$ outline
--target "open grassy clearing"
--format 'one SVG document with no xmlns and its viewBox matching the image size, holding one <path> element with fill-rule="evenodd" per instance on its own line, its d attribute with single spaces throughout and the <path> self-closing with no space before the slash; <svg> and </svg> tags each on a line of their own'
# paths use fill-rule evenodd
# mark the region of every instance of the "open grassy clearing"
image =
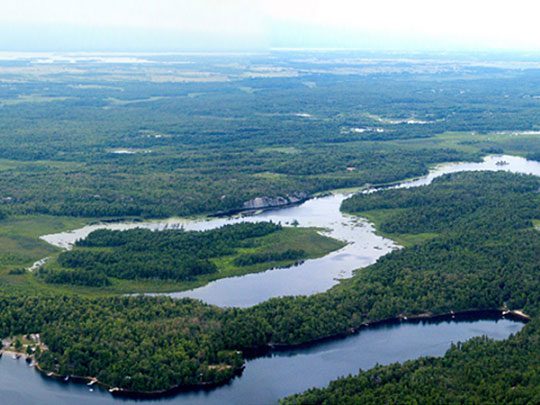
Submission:
<svg viewBox="0 0 540 405">
<path fill-rule="evenodd" d="M 10 217 L 0 222 L 0 278 L 7 271 L 11 270 L 15 267 L 28 266 L 37 260 L 54 253 L 59 250 L 38 238 L 46 234 L 64 231 L 68 229 L 73 229 L 81 226 L 89 221 L 81 218 L 76 218 L 45 216 L 32 215 L 30 216 L 16 216 Z"/>
<path fill-rule="evenodd" d="M 397 141 L 392 142 L 397 146 L 419 148 L 449 148 L 468 153 L 474 153 L 489 154 L 490 149 L 501 149 L 503 153 L 526 157 L 530 152 L 540 151 L 540 133 L 531 133 L 527 131 L 518 131 L 514 132 L 495 132 L 483 134 L 467 132 L 446 132 L 430 138 L 415 138 Z"/>
</svg>

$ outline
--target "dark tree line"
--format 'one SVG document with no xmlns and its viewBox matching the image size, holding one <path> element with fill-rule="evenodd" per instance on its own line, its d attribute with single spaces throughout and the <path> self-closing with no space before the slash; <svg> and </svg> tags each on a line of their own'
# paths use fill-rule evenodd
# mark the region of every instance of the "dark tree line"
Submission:
<svg viewBox="0 0 540 405">
<path fill-rule="evenodd" d="M 431 378 L 418 383 L 418 391 L 403 391 L 429 399 L 443 395 L 437 381 L 445 376 L 461 391 L 448 390 L 448 395 L 439 398 L 462 398 L 473 401 L 479 390 L 477 382 L 482 378 L 484 392 L 506 398 L 530 398 L 535 395 L 537 362 L 538 344 L 538 318 L 540 311 L 540 235 L 531 225 L 531 219 L 538 218 L 540 178 L 501 173 L 468 173 L 444 177 L 430 186 L 402 191 L 387 190 L 381 202 L 394 199 L 408 201 L 413 194 L 418 202 L 428 197 L 433 205 L 445 204 L 452 189 L 470 191 L 459 196 L 463 209 L 460 218 L 441 216 L 446 225 L 435 238 L 418 245 L 393 252 L 327 292 L 306 297 L 276 298 L 247 309 L 221 309 L 189 300 L 145 297 L 99 298 L 44 296 L 0 296 L 0 331 L 3 336 L 40 331 L 49 349 L 39 359 L 44 368 L 62 374 L 95 375 L 107 384 L 135 390 L 158 390 L 185 384 L 227 381 L 243 361 L 238 351 L 264 347 L 270 344 L 297 344 L 332 335 L 344 333 L 364 323 L 403 315 L 437 314 L 475 309 L 497 309 L 505 305 L 513 309 L 522 309 L 534 318 L 515 339 L 499 344 L 479 340 L 455 348 L 440 360 L 426 360 L 376 369 L 333 385 L 344 392 L 316 391 L 299 398 L 299 402 L 323 402 L 336 396 L 346 402 L 357 395 L 353 386 L 374 380 L 376 386 L 367 386 L 364 398 L 378 397 L 388 391 L 389 400 L 411 378 L 417 379 L 411 369 L 433 373 Z M 420 221 L 430 207 L 419 203 L 414 209 L 401 211 L 418 232 L 431 227 L 431 221 Z M 460 385 L 459 369 L 468 364 L 478 372 L 471 375 L 471 384 Z M 103 233 L 99 240 L 112 241 L 111 234 Z M 484 196 L 473 211 L 468 208 L 481 197 L 482 191 Z"/>
<path fill-rule="evenodd" d="M 306 252 L 303 250 L 299 250 L 289 249 L 282 252 L 265 252 L 249 254 L 243 254 L 239 256 L 234 260 L 234 264 L 240 266 L 250 266 L 254 264 L 269 262 L 275 262 L 289 260 L 298 260 L 302 259 L 306 257 Z"/>
<path fill-rule="evenodd" d="M 44 268 L 40 273 L 46 282 L 93 286 L 103 286 L 111 284 L 108 277 L 123 279 L 153 279 L 183 281 L 192 280 L 200 275 L 217 272 L 217 266 L 210 260 L 235 253 L 237 248 L 250 246 L 254 238 L 261 237 L 280 230 L 282 226 L 271 222 L 243 223 L 224 226 L 218 229 L 202 231 L 166 230 L 157 232 L 146 229 L 136 229 L 124 231 L 98 230 L 93 232 L 86 238 L 77 242 L 75 249 L 60 254 L 57 261 L 61 269 Z"/>
</svg>

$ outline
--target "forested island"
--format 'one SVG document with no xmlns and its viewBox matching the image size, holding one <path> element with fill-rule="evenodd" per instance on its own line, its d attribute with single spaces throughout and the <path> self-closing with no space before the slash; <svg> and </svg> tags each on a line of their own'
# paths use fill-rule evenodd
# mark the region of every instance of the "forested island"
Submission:
<svg viewBox="0 0 540 405">
<path fill-rule="evenodd" d="M 136 283 L 144 280 L 146 288 L 152 288 L 152 282 L 160 283 L 167 282 L 179 290 L 188 286 L 203 284 L 216 279 L 266 270 L 275 267 L 288 267 L 303 260 L 322 256 L 343 247 L 346 243 L 321 235 L 317 229 L 285 227 L 271 222 L 248 223 L 244 222 L 204 231 L 166 230 L 133 229 L 123 231 L 97 230 L 76 243 L 75 249 L 60 253 L 56 259 L 41 267 L 36 275 L 47 283 L 89 287 L 112 287 L 112 280 L 130 280 Z M 123 288 L 130 289 L 129 284 L 125 284 Z"/>
<path fill-rule="evenodd" d="M 358 62 L 360 55 L 344 53 L 338 56 L 321 53 L 326 65 L 296 53 L 270 57 L 193 57 L 188 69 L 173 56 L 150 56 L 145 69 L 129 64 L 58 63 L 45 67 L 31 61 L 0 62 L 1 74 L 10 80 L 0 85 L 0 337 L 13 338 L 47 376 L 79 377 L 122 393 L 164 394 L 171 390 L 222 385 L 240 375 L 248 356 L 350 334 L 379 321 L 475 311 L 521 311 L 531 319 L 522 331 L 501 343 L 482 338 L 454 346 L 443 358 L 426 358 L 372 369 L 332 382 L 327 389 L 316 389 L 284 399 L 284 403 L 429 402 L 538 402 L 540 337 L 540 234 L 534 226 L 540 219 L 540 178 L 501 172 L 452 173 L 420 187 L 361 193 L 373 186 L 386 187 L 423 175 L 441 162 L 480 161 L 487 155 L 504 153 L 539 160 L 538 132 L 540 76 L 535 68 L 516 68 L 503 62 L 484 65 L 436 58 L 413 62 L 385 57 L 376 63 Z M 340 188 L 353 194 L 341 204 L 346 214 L 371 219 L 379 233 L 403 245 L 329 290 L 307 296 L 277 297 L 248 308 L 222 308 L 191 299 L 131 294 L 183 291 L 218 279 L 255 273 L 328 254 L 344 244 L 320 234 L 321 229 L 286 226 L 278 223 L 241 223 L 204 231 L 131 229 L 126 231 L 96 230 L 68 251 L 47 243 L 39 237 L 95 224 L 190 215 L 206 215 L 240 210 L 255 199 L 285 201 L 291 196 L 313 197 Z M 165 80 L 172 70 L 176 78 L 188 77 L 195 68 L 217 81 Z M 278 60 L 290 76 L 270 75 Z M 50 260 L 31 271 L 33 264 L 46 256 Z M 39 344 L 27 337 L 40 334 Z M 342 75 L 351 66 L 361 70 Z M 358 219 L 358 228 L 369 225 Z"/>
</svg>

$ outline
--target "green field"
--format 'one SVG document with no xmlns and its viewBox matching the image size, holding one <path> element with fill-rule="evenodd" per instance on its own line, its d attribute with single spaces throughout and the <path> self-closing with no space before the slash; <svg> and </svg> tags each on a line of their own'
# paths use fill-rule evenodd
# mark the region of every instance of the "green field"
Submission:
<svg viewBox="0 0 540 405">
<path fill-rule="evenodd" d="M 3 275 L 6 270 L 10 270 L 16 267 L 21 266 L 25 267 L 29 266 L 34 262 L 42 258 L 58 251 L 58 249 L 39 239 L 42 235 L 59 232 L 80 227 L 87 223 L 87 220 L 80 218 L 76 218 L 30 215 L 32 216 L 14 216 L 0 221 L 0 271 Z"/>
<path fill-rule="evenodd" d="M 470 132 L 447 132 L 425 139 L 412 139 L 402 140 L 394 142 L 396 146 L 418 148 L 449 148 L 467 153 L 478 154 L 489 154 L 490 148 L 500 148 L 503 153 L 513 155 L 526 157 L 529 153 L 540 151 L 540 133 L 529 134 L 525 131 L 516 131 L 515 133 L 503 132 L 474 133 Z"/>
</svg>

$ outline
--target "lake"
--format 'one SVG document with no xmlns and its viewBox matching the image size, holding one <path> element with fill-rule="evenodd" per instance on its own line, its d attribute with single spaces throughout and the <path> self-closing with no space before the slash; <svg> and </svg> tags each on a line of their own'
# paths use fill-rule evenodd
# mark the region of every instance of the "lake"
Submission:
<svg viewBox="0 0 540 405">
<path fill-rule="evenodd" d="M 338 192 L 329 196 L 311 199 L 299 205 L 259 212 L 252 215 L 194 220 L 174 218 L 158 221 L 99 224 L 87 226 L 73 231 L 43 236 L 42 239 L 58 247 L 70 248 L 76 240 L 83 238 L 96 229 L 106 228 L 120 230 L 142 227 L 157 230 L 183 228 L 187 230 L 204 230 L 244 221 L 254 222 L 261 221 L 272 221 L 290 225 L 295 220 L 303 227 L 318 227 L 326 229 L 323 234 L 348 242 L 347 246 L 318 259 L 308 260 L 295 267 L 268 270 L 264 272 L 216 280 L 202 287 L 187 291 L 167 294 L 174 297 L 189 297 L 202 300 L 208 303 L 220 306 L 248 307 L 275 297 L 293 295 L 309 295 L 327 290 L 338 283 L 340 279 L 351 277 L 354 270 L 366 267 L 374 263 L 382 256 L 399 247 L 392 241 L 376 234 L 373 225 L 365 219 L 343 214 L 340 210 L 341 202 L 352 194 Z M 439 165 L 430 170 L 429 174 L 420 178 L 404 182 L 392 187 L 416 187 L 429 184 L 434 179 L 445 174 L 466 171 L 490 171 L 501 170 L 540 176 L 540 162 L 530 161 L 519 156 L 486 156 L 481 162 L 448 163 Z M 374 188 L 362 192 L 376 192 L 380 189 Z"/>
<path fill-rule="evenodd" d="M 352 336 L 326 341 L 302 348 L 273 352 L 269 355 L 248 360 L 242 376 L 234 379 L 228 384 L 209 391 L 194 391 L 154 400 L 137 400 L 114 397 L 106 391 L 95 387 L 92 393 L 85 384 L 66 383 L 44 377 L 21 359 L 16 360 L 5 354 L 0 360 L 0 402 L 4 405 L 36 404 L 45 405 L 135 403 L 206 404 L 272 404 L 282 397 L 303 391 L 312 387 L 324 387 L 332 380 L 345 375 L 358 373 L 359 369 L 368 369 L 378 364 L 401 362 L 423 356 L 442 356 L 452 343 L 484 335 L 500 340 L 520 331 L 524 324 L 511 320 L 485 315 L 483 320 L 473 316 L 459 315 L 455 320 L 400 322 L 369 327 Z"/>
<path fill-rule="evenodd" d="M 441 356 L 453 343 L 477 336 L 486 335 L 495 339 L 504 339 L 520 330 L 524 324 L 507 319 L 473 319 L 459 315 L 456 320 L 393 323 L 366 328 L 356 335 L 315 344 L 308 347 L 273 352 L 269 355 L 248 360 L 243 374 L 226 385 L 209 391 L 194 391 L 147 402 L 166 402 L 182 404 L 259 404 L 274 403 L 280 398 L 315 386 L 322 387 L 340 376 L 357 373 L 359 369 L 368 369 L 377 364 L 386 364 L 426 356 Z M 299 266 L 270 270 L 260 273 L 218 280 L 203 287 L 188 291 L 169 294 L 174 297 L 194 297 L 219 306 L 250 306 L 276 296 L 310 294 L 327 290 L 337 283 L 339 279 L 350 277 L 354 270 L 368 266 L 398 246 L 392 241 L 376 235 L 374 227 L 367 220 L 340 213 L 341 202 L 351 194 L 337 192 L 329 196 L 311 199 L 299 205 L 260 212 L 245 216 L 196 220 L 173 218 L 159 221 L 94 224 L 74 231 L 42 236 L 45 241 L 68 250 L 75 241 L 85 237 L 94 230 L 104 228 L 121 230 L 143 227 L 155 230 L 183 228 L 189 230 L 211 229 L 227 224 L 245 221 L 255 222 L 272 220 L 286 225 L 296 220 L 301 226 L 325 228 L 324 234 L 348 242 L 347 246 L 322 258 L 306 261 Z M 86 385 L 67 384 L 45 378 L 21 361 L 4 356 L 0 361 L 0 396 L 2 403 L 79 404 L 96 404 L 134 401 L 112 397 L 108 392 L 95 388 L 92 393 Z M 488 156 L 480 163 L 451 163 L 436 166 L 426 176 L 399 184 L 391 187 L 416 187 L 426 185 L 441 175 L 460 171 L 499 170 L 540 175 L 540 163 L 513 156 Z M 361 192 L 378 192 L 376 188 Z"/>
</svg>

